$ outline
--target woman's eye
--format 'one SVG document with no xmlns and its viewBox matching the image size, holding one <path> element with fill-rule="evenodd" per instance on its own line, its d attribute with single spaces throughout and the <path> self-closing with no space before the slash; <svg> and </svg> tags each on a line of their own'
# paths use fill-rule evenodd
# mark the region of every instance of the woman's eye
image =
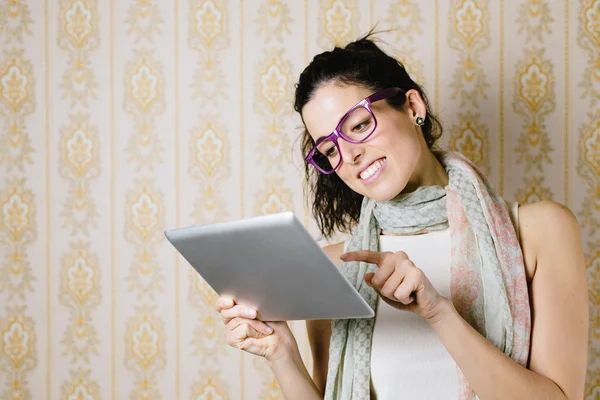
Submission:
<svg viewBox="0 0 600 400">
<path fill-rule="evenodd" d="M 370 124 L 371 120 L 369 119 L 368 119 L 354 126 L 353 131 L 354 132 L 362 132 L 367 129 Z"/>
<path fill-rule="evenodd" d="M 337 151 L 336 147 L 335 146 L 327 150 L 326 151 L 325 155 L 328 157 L 332 157 L 336 155 Z"/>
</svg>

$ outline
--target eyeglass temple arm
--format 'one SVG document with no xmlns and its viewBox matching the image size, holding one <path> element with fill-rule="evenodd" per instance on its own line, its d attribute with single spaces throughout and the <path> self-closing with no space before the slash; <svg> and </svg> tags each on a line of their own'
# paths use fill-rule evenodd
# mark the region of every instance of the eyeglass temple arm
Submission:
<svg viewBox="0 0 600 400">
<path fill-rule="evenodd" d="M 385 89 L 372 95 L 367 98 L 369 102 L 370 103 L 378 101 L 382 99 L 394 96 L 401 92 L 405 92 L 401 89 L 396 87 L 397 88 L 391 88 Z"/>
</svg>

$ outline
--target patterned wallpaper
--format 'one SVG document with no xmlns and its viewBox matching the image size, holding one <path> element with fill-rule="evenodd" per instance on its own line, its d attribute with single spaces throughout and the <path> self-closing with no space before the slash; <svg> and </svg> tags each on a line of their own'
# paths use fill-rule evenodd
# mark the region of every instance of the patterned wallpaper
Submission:
<svg viewBox="0 0 600 400">
<path fill-rule="evenodd" d="M 293 85 L 301 71 L 315 53 L 358 37 L 374 25 L 390 31 L 380 36 L 386 49 L 403 60 L 412 76 L 424 86 L 445 127 L 443 145 L 462 151 L 484 169 L 505 198 L 527 203 L 549 198 L 567 205 L 577 214 L 583 233 L 589 280 L 592 317 L 586 399 L 600 399 L 600 0 L 535 0 L 300 0 L 1 0 L 0 5 L 0 327 L 0 399 L 276 399 L 282 397 L 265 361 L 225 346 L 220 319 L 212 307 L 215 295 L 163 238 L 164 229 L 291 210 L 318 236 L 302 195 L 301 164 L 297 139 L 302 124 L 292 110 Z M 291 323 L 307 363 L 311 363 L 303 321 Z"/>
</svg>

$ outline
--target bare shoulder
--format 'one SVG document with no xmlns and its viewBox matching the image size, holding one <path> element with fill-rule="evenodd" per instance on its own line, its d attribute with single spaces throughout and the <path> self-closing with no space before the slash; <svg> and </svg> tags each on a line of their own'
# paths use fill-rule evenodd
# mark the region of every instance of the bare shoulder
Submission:
<svg viewBox="0 0 600 400">
<path fill-rule="evenodd" d="M 344 253 L 344 242 L 340 242 L 338 243 L 337 243 L 325 246 L 322 248 L 323 250 L 329 258 L 333 261 L 335 265 L 339 268 L 341 264 L 340 256 Z"/>
<path fill-rule="evenodd" d="M 519 208 L 519 226 L 524 253 L 529 253 L 537 260 L 548 253 L 559 249 L 582 252 L 580 228 L 576 217 L 570 209 L 562 204 L 551 201 L 539 201 L 541 202 L 521 205 Z"/>
<path fill-rule="evenodd" d="M 522 225 L 526 227 L 540 228 L 545 227 L 564 227 L 579 230 L 577 219 L 571 210 L 567 207 L 554 201 L 545 200 L 539 202 L 519 205 L 519 218 Z"/>
<path fill-rule="evenodd" d="M 577 219 L 570 209 L 559 203 L 551 201 L 542 201 L 534 203 L 519 205 L 519 229 L 521 246 L 524 258 L 528 281 L 532 280 L 536 273 L 542 259 L 551 257 L 554 252 L 560 249 L 580 253 L 582 259 L 582 250 L 580 230 Z"/>
</svg>

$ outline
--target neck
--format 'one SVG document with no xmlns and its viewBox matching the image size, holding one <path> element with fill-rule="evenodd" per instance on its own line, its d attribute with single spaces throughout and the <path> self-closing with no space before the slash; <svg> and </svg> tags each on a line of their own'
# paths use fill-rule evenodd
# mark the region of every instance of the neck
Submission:
<svg viewBox="0 0 600 400">
<path fill-rule="evenodd" d="M 448 175 L 445 169 L 433 152 L 427 148 L 423 153 L 417 165 L 414 176 L 410 179 L 402 193 L 409 193 L 413 192 L 418 188 L 422 186 L 439 186 L 443 187 L 447 186 L 449 179 Z"/>
</svg>

